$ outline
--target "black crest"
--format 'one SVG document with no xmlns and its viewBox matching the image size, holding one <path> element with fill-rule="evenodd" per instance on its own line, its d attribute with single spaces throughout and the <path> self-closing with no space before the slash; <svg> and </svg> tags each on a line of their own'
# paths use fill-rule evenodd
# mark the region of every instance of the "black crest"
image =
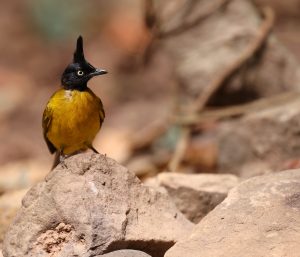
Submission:
<svg viewBox="0 0 300 257">
<path fill-rule="evenodd" d="M 83 48 L 83 40 L 82 36 L 79 36 L 77 40 L 76 51 L 75 49 L 73 60 L 74 63 L 81 63 L 86 62 L 84 55 Z"/>
</svg>

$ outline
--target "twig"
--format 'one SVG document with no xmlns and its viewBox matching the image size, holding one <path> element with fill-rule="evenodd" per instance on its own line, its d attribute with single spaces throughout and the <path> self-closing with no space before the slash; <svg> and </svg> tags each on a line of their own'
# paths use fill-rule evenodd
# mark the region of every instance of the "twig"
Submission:
<svg viewBox="0 0 300 257">
<path fill-rule="evenodd" d="M 168 165 L 168 169 L 173 172 L 176 172 L 185 154 L 186 149 L 190 138 L 190 132 L 191 134 L 190 128 L 186 127 L 183 127 L 181 133 L 180 137 L 176 145 L 174 153 Z M 209 17 L 219 9 L 229 2 L 229 0 L 220 0 L 217 4 L 212 6 L 212 8 L 207 11 L 201 16 L 196 19 L 192 22 L 186 23 L 184 21 L 183 25 L 173 30 L 158 35 L 160 39 L 161 38 L 164 38 L 184 32 L 196 26 L 204 20 Z M 191 7 L 197 2 L 193 1 L 191 3 Z M 189 8 L 185 10 L 192 10 Z M 187 12 L 186 11 L 185 16 L 187 16 Z"/>
<path fill-rule="evenodd" d="M 262 110 L 268 109 L 272 107 L 276 107 L 290 102 L 300 98 L 300 92 L 289 92 L 278 95 L 273 96 L 266 98 L 257 100 L 250 103 L 232 106 L 224 108 L 212 110 L 206 110 L 197 114 L 188 114 L 184 116 L 174 116 L 174 121 L 178 124 L 183 126 L 194 125 L 207 121 L 215 121 L 227 118 L 253 113 Z"/>
<path fill-rule="evenodd" d="M 188 30 L 195 27 L 213 14 L 218 10 L 228 4 L 230 0 L 220 0 L 214 4 L 201 15 L 193 20 L 188 22 L 183 20 L 181 25 L 171 30 L 166 32 L 162 32 L 159 20 L 156 14 L 154 4 L 154 0 L 145 0 L 144 9 L 144 21 L 146 28 L 152 33 L 152 37 L 149 43 L 144 52 L 143 59 L 144 64 L 148 63 L 149 60 L 155 48 L 155 44 L 158 40 L 162 39 L 179 34 Z M 185 10 L 184 11 L 182 19 L 186 18 L 190 12 L 194 7 L 198 0 L 191 0 L 186 2 L 185 6 L 181 7 Z M 173 17 L 170 17 L 170 19 L 173 18 L 175 14 L 173 14 Z"/>
<path fill-rule="evenodd" d="M 144 24 L 147 30 L 151 33 L 151 37 L 149 41 L 147 46 L 145 48 L 142 57 L 142 61 L 145 66 L 149 61 L 155 49 L 156 44 L 155 44 L 158 37 L 159 25 L 159 23 L 156 16 L 154 5 L 154 0 L 145 0 L 144 3 Z"/>
<path fill-rule="evenodd" d="M 195 101 L 191 105 L 188 109 L 190 113 L 191 112 L 198 112 L 202 110 L 206 105 L 210 99 L 214 94 L 224 83 L 228 78 L 232 75 L 247 61 L 260 49 L 265 41 L 268 37 L 270 32 L 273 27 L 274 21 L 274 13 L 271 8 L 264 8 L 263 13 L 265 18 L 262 25 L 261 25 L 253 42 L 249 46 L 240 56 L 237 60 L 225 69 L 210 85 L 204 89 Z"/>
<path fill-rule="evenodd" d="M 195 113 L 199 112 L 203 109 L 214 94 L 225 82 L 229 78 L 245 63 L 260 50 L 263 44 L 268 37 L 274 22 L 274 13 L 270 8 L 266 8 L 263 10 L 264 20 L 254 40 L 235 62 L 226 69 L 208 86 L 188 108 L 188 113 Z M 160 32 L 158 21 L 157 21 L 153 4 L 153 0 L 146 0 L 145 11 L 145 25 L 152 31 L 153 39 L 149 47 L 150 50 L 156 38 L 160 38 L 160 39 L 181 33 L 196 26 L 204 20 L 208 18 L 220 8 L 224 7 L 230 0 L 220 0 L 202 15 L 191 22 L 185 22 L 180 26 L 168 32 Z M 184 127 L 175 149 L 173 156 L 170 161 L 168 166 L 171 171 L 176 171 L 184 155 L 190 135 L 190 128 Z M 135 144 L 133 144 L 135 149 L 140 149 L 148 145 L 159 136 L 163 134 L 171 122 L 166 122 L 158 123 L 153 129 L 147 129 L 145 133 L 141 133 L 140 140 L 136 140 Z M 190 124 L 200 118 L 194 115 L 194 121 L 186 122 Z"/>
<path fill-rule="evenodd" d="M 166 32 L 160 32 L 159 37 L 160 38 L 164 38 L 180 34 L 180 33 L 185 32 L 190 29 L 195 27 L 213 14 L 218 10 L 228 4 L 230 0 L 220 0 L 214 4 L 200 16 L 196 18 L 195 19 L 195 20 L 187 22 L 183 21 L 183 23 L 179 26 L 178 27 Z M 195 1 L 190 1 L 192 8 L 195 3 Z M 189 8 L 186 10 L 190 10 L 190 8 Z"/>
<path fill-rule="evenodd" d="M 233 74 L 248 60 L 259 50 L 265 41 L 268 37 L 271 30 L 273 26 L 274 20 L 274 15 L 273 11 L 269 8 L 265 8 L 263 11 L 265 19 L 259 30 L 255 39 L 252 43 L 241 55 L 235 62 L 226 69 L 224 71 L 221 75 L 208 86 L 206 90 L 202 92 L 196 100 L 188 108 L 188 113 L 195 113 L 203 110 L 206 105 L 212 96 L 223 84 L 229 77 Z M 184 127 L 182 133 L 181 137 L 178 141 L 175 150 L 174 154 L 168 166 L 171 171 L 177 171 L 178 167 L 182 160 L 184 156 L 188 141 L 190 137 L 191 128 Z M 224 4 L 226 1 L 221 2 Z"/>
<path fill-rule="evenodd" d="M 176 145 L 175 151 L 170 161 L 169 162 L 168 167 L 169 171 L 176 172 L 182 160 L 186 150 L 190 136 L 190 128 L 186 127 L 184 127 L 181 132 L 180 138 L 179 139 Z"/>
<path fill-rule="evenodd" d="M 144 10 L 144 14 L 145 20 L 144 18 L 145 25 L 148 29 L 152 30 L 154 26 L 155 26 L 157 22 L 155 13 L 153 0 L 145 0 Z"/>
</svg>

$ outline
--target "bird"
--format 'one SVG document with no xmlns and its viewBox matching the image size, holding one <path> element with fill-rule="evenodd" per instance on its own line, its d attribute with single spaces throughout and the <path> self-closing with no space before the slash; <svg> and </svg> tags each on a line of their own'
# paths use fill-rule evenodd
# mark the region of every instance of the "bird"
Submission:
<svg viewBox="0 0 300 257">
<path fill-rule="evenodd" d="M 61 79 L 61 88 L 54 93 L 50 98 L 44 110 L 42 120 L 43 135 L 46 143 L 51 154 L 55 154 L 52 170 L 66 158 L 77 153 L 90 149 L 97 154 L 99 152 L 93 147 L 92 142 L 99 131 L 103 123 L 105 117 L 105 113 L 101 99 L 87 86 L 88 81 L 93 77 L 106 74 L 106 70 L 96 68 L 86 61 L 83 49 L 83 39 L 80 35 L 77 40 L 76 49 L 73 56 L 73 60 L 66 68 L 62 74 Z"/>
</svg>

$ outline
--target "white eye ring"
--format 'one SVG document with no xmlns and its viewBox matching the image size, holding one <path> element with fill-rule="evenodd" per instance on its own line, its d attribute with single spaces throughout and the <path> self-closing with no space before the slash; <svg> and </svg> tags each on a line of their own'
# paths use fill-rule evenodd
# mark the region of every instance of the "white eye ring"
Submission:
<svg viewBox="0 0 300 257">
<path fill-rule="evenodd" d="M 79 76 L 83 76 L 84 74 L 84 72 L 80 70 L 78 71 L 77 72 L 78 77 Z"/>
</svg>

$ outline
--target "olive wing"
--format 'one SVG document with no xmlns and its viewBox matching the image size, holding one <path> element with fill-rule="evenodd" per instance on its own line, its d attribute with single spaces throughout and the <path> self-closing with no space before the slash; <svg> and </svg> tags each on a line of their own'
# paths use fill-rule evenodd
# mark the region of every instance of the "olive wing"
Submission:
<svg viewBox="0 0 300 257">
<path fill-rule="evenodd" d="M 104 121 L 105 117 L 105 113 L 101 99 L 97 98 L 99 99 L 99 109 L 100 123 L 100 127 Z"/>
<path fill-rule="evenodd" d="M 51 123 L 52 119 L 52 111 L 50 107 L 48 105 L 45 110 L 44 110 L 42 122 L 43 131 L 43 135 L 46 143 L 51 154 L 53 154 L 57 150 L 54 146 L 49 140 L 47 137 L 47 133 Z"/>
</svg>

